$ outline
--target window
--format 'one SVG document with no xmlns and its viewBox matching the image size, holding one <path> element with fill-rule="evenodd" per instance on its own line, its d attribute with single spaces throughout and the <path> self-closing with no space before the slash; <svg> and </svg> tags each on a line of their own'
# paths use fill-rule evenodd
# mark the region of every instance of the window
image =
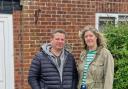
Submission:
<svg viewBox="0 0 128 89">
<path fill-rule="evenodd" d="M 20 0 L 0 0 L 0 13 L 12 13 L 14 9 L 15 10 L 21 10 L 22 8 L 20 4 Z"/>
<path fill-rule="evenodd" d="M 96 13 L 96 20 L 95 25 L 98 30 L 102 30 L 104 25 L 107 23 L 110 23 L 116 26 L 117 26 L 117 23 L 125 23 L 123 22 L 128 23 L 128 14 L 119 14 L 105 13 Z"/>
</svg>

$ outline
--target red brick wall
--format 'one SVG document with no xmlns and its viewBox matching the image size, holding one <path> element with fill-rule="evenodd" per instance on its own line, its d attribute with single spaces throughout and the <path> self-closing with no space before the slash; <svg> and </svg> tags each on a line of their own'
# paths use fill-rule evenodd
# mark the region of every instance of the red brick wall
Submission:
<svg viewBox="0 0 128 89">
<path fill-rule="evenodd" d="M 23 83 L 23 77 L 22 79 L 23 75 L 23 68 L 22 63 L 23 65 L 22 58 L 23 60 L 22 56 L 23 54 L 22 47 L 23 49 L 22 40 L 22 32 L 20 31 L 22 31 L 21 27 L 22 27 L 21 23 L 22 21 L 21 16 L 21 12 L 19 11 L 15 11 L 13 15 L 13 21 L 14 35 L 14 63 L 15 69 L 14 67 L 15 71 L 15 89 L 22 89 L 23 85 L 22 87 Z"/>
<path fill-rule="evenodd" d="M 20 12 L 16 11 L 13 15 L 14 25 L 14 41 L 15 69 L 15 89 L 30 89 L 30 88 L 27 82 L 27 79 L 29 67 L 33 56 L 39 51 L 40 46 L 42 43 L 49 42 L 49 38 L 50 32 L 56 28 L 63 28 L 68 33 L 67 42 L 68 43 L 73 46 L 73 53 L 76 59 L 79 59 L 79 54 L 82 46 L 80 40 L 78 36 L 78 31 L 82 28 L 87 25 L 95 25 L 95 13 L 128 13 L 128 1 L 126 0 L 29 0 L 32 2 L 27 2 L 27 0 L 26 1 L 23 6 L 23 10 Z M 36 13 L 39 9 L 40 11 L 41 12 L 37 13 Z"/>
</svg>

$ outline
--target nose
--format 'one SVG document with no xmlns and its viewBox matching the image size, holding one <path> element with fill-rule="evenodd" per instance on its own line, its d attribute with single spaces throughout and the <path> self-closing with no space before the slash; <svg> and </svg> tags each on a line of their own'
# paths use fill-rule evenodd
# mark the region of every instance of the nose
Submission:
<svg viewBox="0 0 128 89">
<path fill-rule="evenodd" d="M 62 42 L 60 39 L 58 42 Z"/>
</svg>

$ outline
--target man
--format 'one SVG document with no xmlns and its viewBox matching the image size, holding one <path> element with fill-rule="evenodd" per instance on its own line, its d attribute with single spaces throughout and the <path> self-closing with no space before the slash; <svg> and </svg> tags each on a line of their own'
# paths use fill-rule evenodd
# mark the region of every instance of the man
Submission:
<svg viewBox="0 0 128 89">
<path fill-rule="evenodd" d="M 29 72 L 28 81 L 32 89 L 77 89 L 78 74 L 77 71 L 76 67 L 75 60 L 72 54 L 67 51 L 64 47 L 65 45 L 65 41 L 66 33 L 62 30 L 55 30 L 52 34 L 51 38 L 51 42 L 43 45 L 42 48 L 41 52 L 40 52 L 36 55 L 32 61 Z"/>
</svg>

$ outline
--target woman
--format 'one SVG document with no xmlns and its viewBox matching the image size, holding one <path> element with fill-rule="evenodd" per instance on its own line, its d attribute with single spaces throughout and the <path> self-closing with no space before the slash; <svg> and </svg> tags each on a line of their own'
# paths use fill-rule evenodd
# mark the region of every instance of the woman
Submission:
<svg viewBox="0 0 128 89">
<path fill-rule="evenodd" d="M 114 67 L 114 61 L 112 56 L 110 52 L 106 47 L 106 44 L 104 39 L 102 35 L 96 29 L 91 26 L 88 26 L 83 29 L 81 34 L 81 38 L 84 45 L 84 50 L 81 52 L 80 59 L 78 62 L 79 81 L 78 89 L 112 89 L 113 83 Z"/>
</svg>

